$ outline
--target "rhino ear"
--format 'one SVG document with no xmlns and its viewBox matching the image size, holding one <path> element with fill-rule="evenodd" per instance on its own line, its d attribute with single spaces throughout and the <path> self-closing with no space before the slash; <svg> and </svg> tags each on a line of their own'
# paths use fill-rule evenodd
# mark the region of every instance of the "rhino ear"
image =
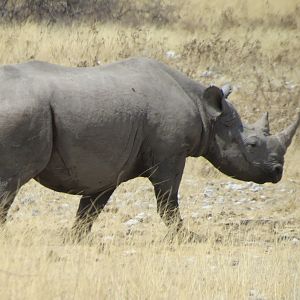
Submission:
<svg viewBox="0 0 300 300">
<path fill-rule="evenodd" d="M 223 111 L 223 101 L 224 95 L 222 91 L 222 90 L 215 86 L 209 86 L 204 92 L 203 97 L 206 107 L 207 112 L 210 116 L 215 118 L 221 115 Z"/>
</svg>

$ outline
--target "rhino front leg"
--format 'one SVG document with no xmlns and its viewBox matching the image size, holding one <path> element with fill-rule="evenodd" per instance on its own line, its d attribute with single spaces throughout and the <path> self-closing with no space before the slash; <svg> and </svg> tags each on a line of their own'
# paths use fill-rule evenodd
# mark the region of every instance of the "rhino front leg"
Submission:
<svg viewBox="0 0 300 300">
<path fill-rule="evenodd" d="M 76 218 L 75 222 L 73 226 L 73 230 L 75 239 L 79 241 L 88 234 L 91 230 L 93 223 L 96 219 L 105 206 L 115 189 L 110 189 L 103 192 L 99 194 L 94 195 L 82 196 L 80 200 L 79 206 L 77 211 Z"/>
<path fill-rule="evenodd" d="M 0 180 L 0 225 L 4 225 L 6 221 L 8 212 L 13 202 L 18 191 L 18 185 L 17 180 L 9 179 L 2 180 L 4 179 Z"/>
<path fill-rule="evenodd" d="M 153 184 L 157 201 L 157 210 L 160 216 L 169 229 L 169 233 L 166 237 L 172 241 L 176 235 L 180 241 L 203 241 L 203 238 L 194 233 L 189 231 L 183 227 L 183 221 L 180 214 L 178 199 L 178 191 L 182 176 L 186 158 L 184 157 L 172 157 L 158 164 L 158 166 L 156 170 L 149 178 L 152 183 Z"/>
</svg>

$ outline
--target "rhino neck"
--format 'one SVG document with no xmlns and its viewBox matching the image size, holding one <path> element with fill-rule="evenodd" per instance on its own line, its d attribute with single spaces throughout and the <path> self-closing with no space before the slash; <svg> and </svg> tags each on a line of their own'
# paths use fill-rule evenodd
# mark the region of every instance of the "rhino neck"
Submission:
<svg viewBox="0 0 300 300">
<path fill-rule="evenodd" d="M 196 157 L 200 157 L 201 156 L 205 157 L 208 152 L 211 139 L 214 131 L 213 124 L 214 124 L 207 114 L 200 100 L 198 99 L 195 103 L 198 109 L 201 122 L 201 132 L 199 132 L 196 138 L 196 140 L 197 140 L 190 156 Z"/>
</svg>

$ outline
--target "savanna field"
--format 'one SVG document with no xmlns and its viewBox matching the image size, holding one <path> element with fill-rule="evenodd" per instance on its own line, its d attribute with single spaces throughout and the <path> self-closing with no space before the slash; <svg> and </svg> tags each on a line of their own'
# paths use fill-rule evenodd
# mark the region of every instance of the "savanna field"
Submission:
<svg viewBox="0 0 300 300">
<path fill-rule="evenodd" d="M 220 173 L 202 158 L 188 160 L 180 190 L 180 208 L 186 226 L 195 232 L 207 235 L 208 241 L 201 244 L 169 242 L 164 239 L 167 229 L 156 213 L 156 202 L 152 186 L 146 179 L 137 179 L 121 184 L 96 222 L 89 237 L 76 245 L 68 239 L 80 197 L 57 193 L 43 187 L 32 180 L 22 187 L 10 211 L 7 224 L 0 232 L 0 299 L 249 299 L 253 300 L 300 299 L 300 128 L 286 156 L 283 179 L 277 184 L 260 185 L 235 180 Z M 64 19 L 68 7 L 65 1 L 44 1 L 43 11 L 21 7 L 26 1 L 11 1 L 0 2 L 0 64 L 10 64 L 36 59 L 69 66 L 96 66 L 135 56 L 151 57 L 164 62 L 206 85 L 231 83 L 235 89 L 229 97 L 245 122 L 254 122 L 265 111 L 269 112 L 271 132 L 279 132 L 293 120 L 300 108 L 300 4 L 297 0 L 277 1 L 225 1 L 221 0 L 197 1 L 116 1 L 117 5 L 106 11 L 81 15 L 79 6 L 72 4 L 68 17 Z"/>
</svg>

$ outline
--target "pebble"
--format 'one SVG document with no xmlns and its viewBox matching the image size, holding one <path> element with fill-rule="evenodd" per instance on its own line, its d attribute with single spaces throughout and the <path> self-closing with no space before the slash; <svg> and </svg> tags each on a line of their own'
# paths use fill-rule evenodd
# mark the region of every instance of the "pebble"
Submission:
<svg viewBox="0 0 300 300">
<path fill-rule="evenodd" d="M 123 252 L 124 257 L 125 256 L 131 256 L 137 253 L 137 251 L 133 249 L 130 249 Z"/>
<path fill-rule="evenodd" d="M 114 237 L 110 235 L 108 236 L 103 236 L 102 239 L 103 242 L 110 242 L 114 240 Z"/>
<path fill-rule="evenodd" d="M 167 50 L 169 51 L 166 51 L 165 56 L 169 59 L 173 59 L 181 57 L 179 56 L 181 55 L 177 55 L 175 51 L 171 50 Z"/>
<path fill-rule="evenodd" d="M 205 71 L 199 76 L 204 77 L 212 77 L 216 74 L 211 70 L 207 70 Z"/>
<path fill-rule="evenodd" d="M 20 199 L 20 203 L 24 205 L 27 205 L 35 202 L 35 199 L 29 196 L 27 197 L 23 197 L 25 198 Z"/>
<path fill-rule="evenodd" d="M 224 197 L 222 196 L 218 196 L 217 201 L 215 202 L 220 203 L 224 203 Z"/>
<path fill-rule="evenodd" d="M 239 260 L 235 259 L 231 261 L 231 266 L 238 266 L 239 264 Z"/>
<path fill-rule="evenodd" d="M 33 209 L 32 212 L 32 216 L 38 216 L 40 213 L 40 211 L 36 209 Z"/>
<path fill-rule="evenodd" d="M 143 222 L 148 216 L 145 212 L 142 212 L 140 213 L 133 218 L 137 220 L 140 222 Z"/>
<path fill-rule="evenodd" d="M 208 209 L 212 208 L 212 205 L 203 205 L 202 208 L 204 209 Z"/>
<path fill-rule="evenodd" d="M 213 197 L 214 193 L 214 189 L 210 187 L 205 187 L 204 191 L 203 193 L 204 197 L 209 197 L 207 198 Z"/>
<path fill-rule="evenodd" d="M 142 223 L 142 222 L 146 221 L 146 219 L 150 218 L 150 215 L 145 213 L 146 212 L 142 212 L 140 213 L 134 217 L 135 218 L 130 219 L 124 223 L 126 226 L 130 228 L 138 224 L 138 223 Z"/>
<path fill-rule="evenodd" d="M 255 192 L 257 192 L 263 190 L 263 187 L 260 185 L 252 182 L 248 182 L 250 183 L 245 184 L 249 186 L 249 190 Z"/>
<path fill-rule="evenodd" d="M 185 267 L 188 268 L 186 267 L 191 267 L 195 266 L 196 261 L 197 261 L 196 257 L 192 256 L 190 256 L 186 258 L 185 263 Z"/>
<path fill-rule="evenodd" d="M 138 224 L 139 222 L 140 224 L 140 221 L 136 219 L 131 219 L 129 220 L 124 223 L 127 227 L 131 227 Z"/>
<path fill-rule="evenodd" d="M 225 184 L 225 188 L 231 190 L 239 191 L 245 189 L 245 186 L 241 184 L 231 183 L 233 182 L 227 182 L 229 183 Z"/>
<path fill-rule="evenodd" d="M 260 185 L 252 182 L 248 182 L 244 184 L 240 184 L 229 182 L 225 184 L 225 188 L 230 190 L 239 191 L 250 190 L 248 191 L 257 192 L 263 190 L 263 187 Z"/>
<path fill-rule="evenodd" d="M 201 215 L 197 212 L 193 212 L 191 215 L 192 218 L 194 219 L 198 219 L 200 216 Z"/>
<path fill-rule="evenodd" d="M 297 84 L 296 84 L 292 81 L 286 81 L 285 84 L 286 88 L 290 90 L 296 89 L 295 88 L 299 85 Z"/>
<path fill-rule="evenodd" d="M 265 297 L 261 295 L 260 291 L 254 290 L 256 289 L 251 289 L 249 292 L 249 300 L 266 300 L 266 298 Z"/>
</svg>

